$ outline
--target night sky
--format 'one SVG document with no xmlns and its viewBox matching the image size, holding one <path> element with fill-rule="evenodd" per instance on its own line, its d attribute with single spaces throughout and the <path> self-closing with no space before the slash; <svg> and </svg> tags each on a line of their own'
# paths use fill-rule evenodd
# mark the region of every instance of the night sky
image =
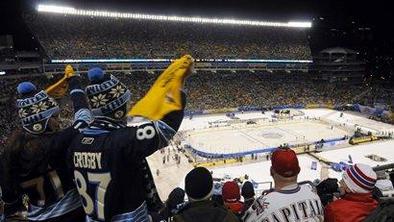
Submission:
<svg viewBox="0 0 394 222">
<path fill-rule="evenodd" d="M 113 10 L 114 11 L 151 13 L 160 14 L 175 15 L 240 18 L 255 20 L 261 19 L 278 21 L 299 20 L 308 20 L 313 21 L 313 27 L 310 32 L 310 41 L 312 52 L 316 53 L 325 48 L 335 46 L 341 46 L 350 48 L 360 51 L 367 61 L 372 64 L 379 63 L 386 63 L 391 60 L 390 64 L 380 66 L 394 67 L 392 60 L 394 53 L 394 14 L 389 2 L 381 0 L 374 1 L 334 0 L 311 0 L 307 1 L 299 0 L 228 0 L 224 1 L 204 0 L 193 1 L 187 0 L 147 0 L 141 1 L 119 0 L 108 0 L 104 1 L 94 0 L 48 0 L 44 1 L 40 0 L 1 0 L 2 4 L 7 4 L 0 7 L 1 25 L 0 34 L 14 34 L 14 44 L 17 49 L 31 49 L 35 46 L 27 39 L 31 38 L 26 31 L 21 18 L 25 11 L 34 10 L 34 6 L 39 3 L 46 3 L 64 5 L 69 5 L 80 8 Z M 385 68 L 384 72 L 394 74 L 393 68 Z M 357 29 L 369 27 L 370 31 L 361 31 Z"/>
</svg>

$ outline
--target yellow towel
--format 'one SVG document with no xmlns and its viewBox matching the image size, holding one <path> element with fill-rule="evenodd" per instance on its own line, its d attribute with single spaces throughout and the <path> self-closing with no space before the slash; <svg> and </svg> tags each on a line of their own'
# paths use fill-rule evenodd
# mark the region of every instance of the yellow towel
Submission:
<svg viewBox="0 0 394 222">
<path fill-rule="evenodd" d="M 158 120 L 162 119 L 165 115 L 173 111 L 180 110 L 182 109 L 181 93 L 180 90 L 182 86 L 184 78 L 187 73 L 189 68 L 193 65 L 193 59 L 190 55 L 186 55 L 181 58 L 176 60 L 161 74 L 147 93 L 142 99 L 138 101 L 136 105 L 128 112 L 128 116 L 141 116 L 151 120 Z"/>
<path fill-rule="evenodd" d="M 74 76 L 74 71 L 72 66 L 71 65 L 67 65 L 65 69 L 65 75 L 58 81 L 50 86 L 46 89 L 45 90 L 49 96 L 53 97 L 56 99 L 64 97 L 68 89 L 68 83 L 66 80 Z"/>
</svg>

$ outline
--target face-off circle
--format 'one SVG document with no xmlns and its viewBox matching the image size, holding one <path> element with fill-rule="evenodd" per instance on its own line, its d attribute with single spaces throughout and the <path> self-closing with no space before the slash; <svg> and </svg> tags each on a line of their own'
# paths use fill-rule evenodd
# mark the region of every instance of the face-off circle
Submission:
<svg viewBox="0 0 394 222">
<path fill-rule="evenodd" d="M 266 139 L 278 139 L 283 138 L 283 135 L 279 133 L 273 132 L 263 132 L 258 135 Z"/>
</svg>

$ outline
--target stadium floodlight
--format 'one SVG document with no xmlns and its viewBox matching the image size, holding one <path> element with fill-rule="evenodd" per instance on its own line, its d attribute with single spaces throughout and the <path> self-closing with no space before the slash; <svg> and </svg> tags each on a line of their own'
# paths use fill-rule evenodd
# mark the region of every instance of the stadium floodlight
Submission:
<svg viewBox="0 0 394 222">
<path fill-rule="evenodd" d="M 265 21 L 247 20 L 228 19 L 220 18 L 210 18 L 196 17 L 174 16 L 158 15 L 135 13 L 129 13 L 113 12 L 93 10 L 88 10 L 76 9 L 72 7 L 59 6 L 53 5 L 48 5 L 40 4 L 37 8 L 38 13 L 39 12 L 53 13 L 62 14 L 79 15 L 84 16 L 107 17 L 120 18 L 125 18 L 145 20 L 167 21 L 182 22 L 196 23 L 219 24 L 239 25 L 258 26 L 280 27 L 301 28 L 312 28 L 312 22 L 302 21 L 276 22 Z"/>
<path fill-rule="evenodd" d="M 38 5 L 37 10 L 43 12 L 49 12 L 58 13 L 67 14 L 71 14 L 77 10 L 71 7 L 58 6 L 50 5 Z"/>
<path fill-rule="evenodd" d="M 310 28 L 312 27 L 312 23 L 310 22 L 294 22 L 291 21 L 287 23 L 293 27 L 306 27 Z"/>
</svg>

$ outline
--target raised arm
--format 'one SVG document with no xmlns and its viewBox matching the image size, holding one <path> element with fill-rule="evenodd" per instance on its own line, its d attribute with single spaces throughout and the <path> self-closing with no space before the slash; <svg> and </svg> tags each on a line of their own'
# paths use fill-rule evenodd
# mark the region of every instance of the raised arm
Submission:
<svg viewBox="0 0 394 222">
<path fill-rule="evenodd" d="M 71 66 L 67 66 L 65 72 L 65 76 L 67 76 L 68 85 L 70 93 L 70 97 L 73 104 L 74 110 L 74 122 L 72 126 L 58 133 L 52 141 L 51 150 L 51 154 L 53 158 L 65 158 L 65 153 L 71 142 L 74 136 L 78 134 L 80 129 L 87 127 L 93 120 L 93 117 L 88 104 L 86 97 L 85 92 L 82 88 L 81 83 L 81 77 L 77 74 L 75 74 Z"/>
<path fill-rule="evenodd" d="M 144 157 L 150 155 L 159 149 L 168 145 L 168 144 L 179 128 L 182 122 L 184 115 L 184 110 L 186 103 L 186 95 L 183 90 L 184 84 L 187 77 L 192 73 L 193 65 L 193 59 L 189 56 L 185 56 L 175 61 L 160 75 L 146 95 L 135 105 L 129 113 L 135 119 L 146 119 L 151 120 L 140 123 L 129 130 L 132 136 L 131 139 L 134 149 L 139 155 Z"/>
<path fill-rule="evenodd" d="M 77 129 L 83 127 L 85 127 L 90 124 L 93 120 L 93 116 L 89 108 L 89 105 L 86 98 L 85 91 L 82 89 L 80 81 L 81 77 L 79 76 L 74 76 L 70 78 L 69 87 L 70 85 L 70 96 L 73 104 L 74 110 L 74 128 Z"/>
</svg>

